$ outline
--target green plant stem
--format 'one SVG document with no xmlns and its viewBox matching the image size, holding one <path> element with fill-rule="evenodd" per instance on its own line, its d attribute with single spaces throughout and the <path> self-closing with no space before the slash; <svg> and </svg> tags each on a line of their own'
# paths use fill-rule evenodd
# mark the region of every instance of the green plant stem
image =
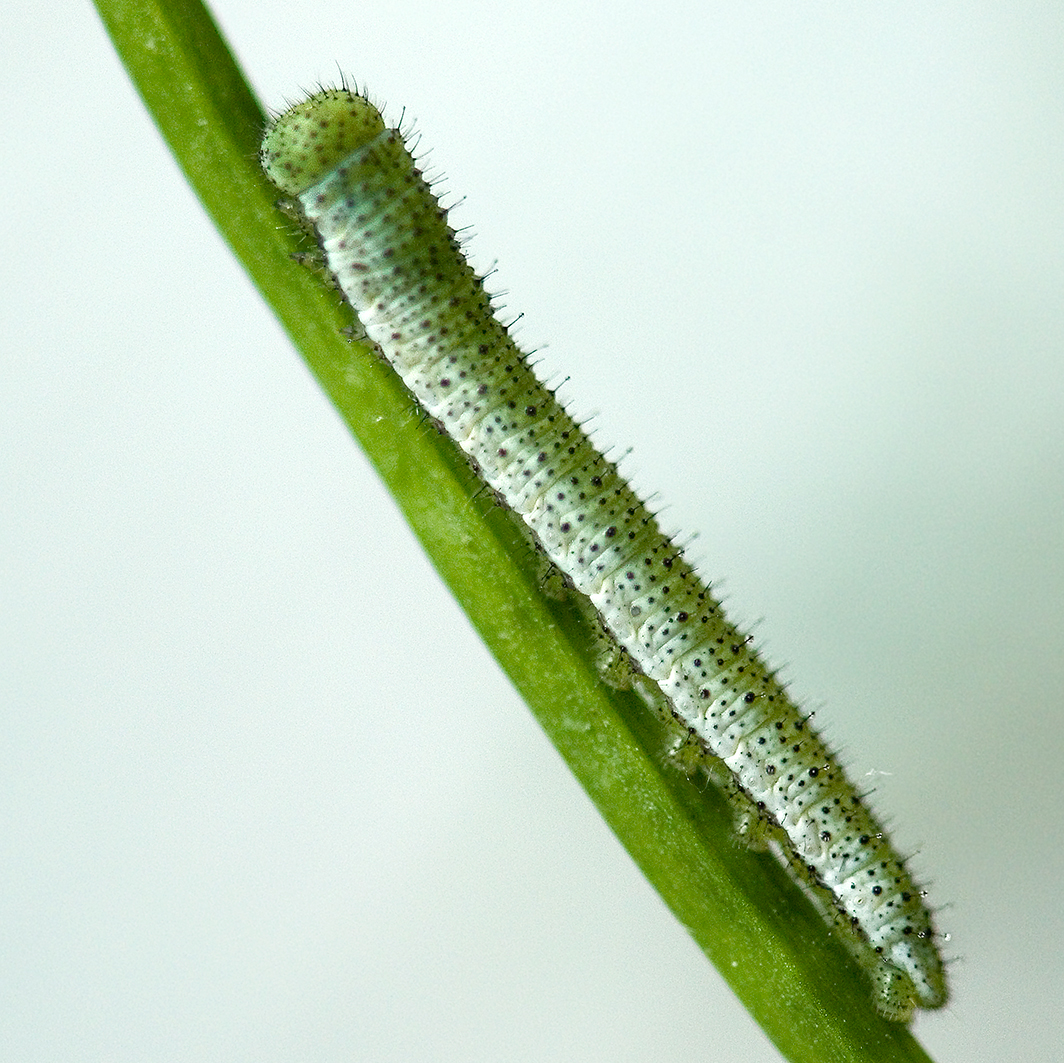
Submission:
<svg viewBox="0 0 1064 1063">
<path fill-rule="evenodd" d="M 365 349 L 341 336 L 350 314 L 315 274 L 291 261 L 301 242 L 277 211 L 275 197 L 256 165 L 264 115 L 208 12 L 194 0 L 97 0 L 97 7 L 144 102 L 213 220 L 264 295 L 389 488 L 429 556 L 543 727 L 627 850 L 786 1058 L 799 1063 L 826 1063 L 929 1060 L 906 1028 L 880 1020 L 870 1005 L 870 986 L 806 898 L 773 858 L 736 846 L 728 806 L 716 792 L 694 785 L 664 761 L 664 732 L 636 696 L 607 689 L 595 668 L 595 636 L 578 610 L 543 595 L 534 556 L 507 516 L 478 493 L 479 484 L 452 445 L 410 415 L 410 400 L 395 376 Z M 712 1016 L 706 1020 L 706 1042 L 714 1039 Z M 741 1058 L 738 1046 L 725 1054 Z"/>
</svg>

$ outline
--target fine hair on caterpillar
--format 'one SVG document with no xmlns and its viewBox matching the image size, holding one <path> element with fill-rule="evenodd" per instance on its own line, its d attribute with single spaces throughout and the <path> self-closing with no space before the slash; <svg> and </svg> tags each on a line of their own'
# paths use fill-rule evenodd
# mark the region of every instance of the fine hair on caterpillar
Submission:
<svg viewBox="0 0 1064 1063">
<path fill-rule="evenodd" d="M 719 602 L 640 497 L 541 381 L 502 323 L 482 282 L 462 254 L 461 242 L 415 163 L 400 131 L 387 127 L 380 113 L 363 95 L 345 88 L 321 91 L 280 115 L 267 131 L 260 156 L 268 177 L 294 201 L 319 240 L 327 271 L 422 411 L 463 451 L 483 483 L 523 527 L 604 633 L 603 680 L 633 687 L 677 735 L 676 758 L 687 770 L 702 770 L 720 786 L 735 808 L 739 834 L 751 845 L 775 842 L 797 877 L 822 903 L 874 981 L 876 1006 L 886 1017 L 905 1022 L 916 1008 L 940 1008 L 947 1000 L 946 976 L 930 911 L 886 832 L 746 633 L 728 621 Z"/>
</svg>

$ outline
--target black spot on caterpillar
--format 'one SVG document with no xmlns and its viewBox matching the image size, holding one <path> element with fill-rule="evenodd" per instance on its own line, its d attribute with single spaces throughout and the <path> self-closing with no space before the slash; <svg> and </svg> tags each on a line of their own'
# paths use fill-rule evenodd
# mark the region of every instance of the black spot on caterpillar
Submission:
<svg viewBox="0 0 1064 1063">
<path fill-rule="evenodd" d="M 915 1007 L 938 1008 L 947 1000 L 946 978 L 930 913 L 904 862 L 829 750 L 761 659 L 748 636 L 731 624 L 708 588 L 630 486 L 536 376 L 503 325 L 495 318 L 491 301 L 403 141 L 364 97 L 344 89 L 323 91 L 282 114 L 267 132 L 260 155 L 266 174 L 295 201 L 319 238 L 326 266 L 365 328 L 426 414 L 460 447 L 486 485 L 525 526 L 546 557 L 587 602 L 638 678 L 637 686 L 654 709 L 676 720 L 685 738 L 684 756 L 721 778 L 753 841 L 766 833 L 779 840 L 789 865 L 814 892 L 835 906 L 875 983 L 877 1008 L 889 1018 L 905 1022 Z"/>
</svg>

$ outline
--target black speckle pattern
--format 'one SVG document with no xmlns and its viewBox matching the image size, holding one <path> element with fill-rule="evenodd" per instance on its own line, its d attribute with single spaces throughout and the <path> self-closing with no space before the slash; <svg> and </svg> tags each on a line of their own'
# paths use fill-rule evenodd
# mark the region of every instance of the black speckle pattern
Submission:
<svg viewBox="0 0 1064 1063">
<path fill-rule="evenodd" d="M 297 196 L 305 215 L 317 230 L 328 266 L 367 330 L 421 406 L 464 451 L 492 491 L 526 524 L 548 558 L 594 606 L 606 628 L 644 676 L 658 685 L 689 741 L 731 770 L 736 789 L 779 838 L 797 875 L 832 901 L 853 931 L 877 985 L 877 1005 L 888 1017 L 906 1021 L 915 1007 L 940 1007 L 947 998 L 946 980 L 929 911 L 902 861 L 836 761 L 744 635 L 727 621 L 718 602 L 639 498 L 534 374 L 524 355 L 494 316 L 490 297 L 460 251 L 460 244 L 397 131 L 384 129 Z"/>
</svg>

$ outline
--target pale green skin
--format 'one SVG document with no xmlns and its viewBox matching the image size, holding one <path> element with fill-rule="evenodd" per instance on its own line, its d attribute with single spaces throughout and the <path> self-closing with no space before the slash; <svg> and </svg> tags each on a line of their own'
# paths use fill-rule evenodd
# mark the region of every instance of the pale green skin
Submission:
<svg viewBox="0 0 1064 1063">
<path fill-rule="evenodd" d="M 328 268 L 366 329 L 424 410 L 447 432 L 503 503 L 524 523 L 538 547 L 591 606 L 636 673 L 635 684 L 654 708 L 675 721 L 685 737 L 685 754 L 722 782 L 740 815 L 740 830 L 754 843 L 777 839 L 790 866 L 823 902 L 829 903 L 876 985 L 875 1006 L 888 1018 L 906 1022 L 915 1007 L 938 1008 L 947 1001 L 946 979 L 930 914 L 904 863 L 827 748 L 759 657 L 749 638 L 726 620 L 717 600 L 625 481 L 535 376 L 493 312 L 490 298 L 461 253 L 456 237 L 402 142 L 365 98 L 344 89 L 324 91 L 281 115 L 268 132 L 260 154 L 266 173 L 283 192 L 294 197 L 319 236 Z"/>
</svg>

